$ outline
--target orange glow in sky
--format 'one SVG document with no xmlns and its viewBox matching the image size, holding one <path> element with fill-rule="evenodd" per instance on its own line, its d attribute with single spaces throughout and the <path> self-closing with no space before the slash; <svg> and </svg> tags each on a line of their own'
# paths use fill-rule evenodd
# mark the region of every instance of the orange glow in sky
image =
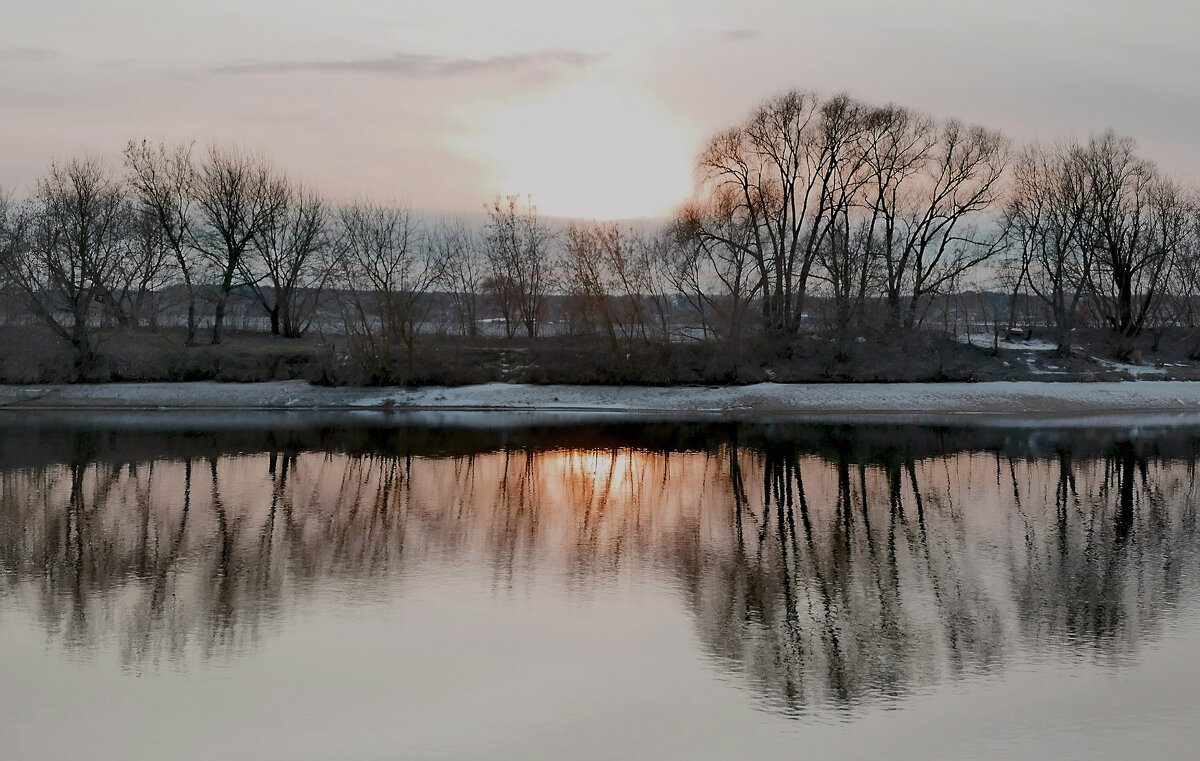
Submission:
<svg viewBox="0 0 1200 761">
<path fill-rule="evenodd" d="M 473 131 L 462 137 L 459 147 L 463 155 L 480 163 L 487 176 L 483 184 L 497 188 L 497 192 L 529 195 L 541 213 L 549 216 L 610 219 L 667 215 L 686 198 L 690 190 L 697 131 L 638 89 L 610 83 L 591 82 L 557 86 L 527 98 L 494 105 L 479 112 Z"/>
<path fill-rule="evenodd" d="M 88 154 L 119 163 L 121 147 L 130 139 L 234 143 L 259 151 L 336 202 L 367 198 L 433 212 L 477 212 L 498 194 L 527 195 L 545 216 L 609 219 L 667 215 L 691 195 L 694 161 L 708 136 L 743 120 L 758 102 L 792 88 L 848 94 L 1004 130 L 1017 141 L 1082 136 L 1109 128 L 1137 139 L 1144 155 L 1185 179 L 1200 177 L 1200 154 L 1193 127 L 1200 119 L 1200 90 L 1193 81 L 1200 57 L 1193 35 L 1200 9 L 1174 0 L 1126 3 L 1071 0 L 994 3 L 862 1 L 852 14 L 836 3 L 780 3 L 775 0 L 615 0 L 590 4 L 521 0 L 511 2 L 335 0 L 104 0 L 3 0 L 0 45 L 0 188 L 20 194 L 32 187 L 52 161 Z"/>
</svg>

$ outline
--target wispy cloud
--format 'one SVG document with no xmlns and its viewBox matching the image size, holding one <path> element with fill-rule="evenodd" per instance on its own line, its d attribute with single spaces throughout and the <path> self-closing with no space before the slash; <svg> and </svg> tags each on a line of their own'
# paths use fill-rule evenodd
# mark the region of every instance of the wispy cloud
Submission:
<svg viewBox="0 0 1200 761">
<path fill-rule="evenodd" d="M 16 47 L 12 48 L 0 48 L 0 62 L 38 62 L 60 58 L 61 54 L 52 49 L 35 47 Z"/>
<path fill-rule="evenodd" d="M 337 60 L 291 61 L 232 63 L 213 68 L 212 73 L 223 74 L 283 73 L 309 71 L 375 73 L 403 77 L 464 77 L 497 74 L 547 74 L 566 68 L 582 67 L 598 61 L 601 56 L 571 51 L 543 51 L 538 52 L 479 58 L 458 58 L 402 53 L 380 58 Z"/>
<path fill-rule="evenodd" d="M 743 28 L 726 30 L 720 34 L 721 39 L 728 42 L 737 42 L 749 40 L 757 37 L 762 34 L 759 30 Z"/>
</svg>

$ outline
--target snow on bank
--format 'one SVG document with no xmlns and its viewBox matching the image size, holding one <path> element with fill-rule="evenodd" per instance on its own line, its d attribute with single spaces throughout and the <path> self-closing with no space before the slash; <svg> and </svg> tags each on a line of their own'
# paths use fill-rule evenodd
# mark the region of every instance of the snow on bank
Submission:
<svg viewBox="0 0 1200 761">
<path fill-rule="evenodd" d="M 0 406 L 9 409 L 313 409 L 336 410 L 518 411 L 548 413 L 647 413 L 674 416 L 688 415 L 746 417 L 778 415 L 911 416 L 980 414 L 1010 416 L 1098 416 L 1134 412 L 1200 419 L 1200 382 L 1145 381 L 1104 383 L 1046 383 L 1030 381 L 977 383 L 911 384 L 761 384 L 727 387 L 639 387 L 494 384 L 459 387 L 353 389 L 316 387 L 300 381 L 239 384 L 210 382 L 107 384 L 24 387 L 0 387 Z"/>
<path fill-rule="evenodd" d="M 963 335 L 959 337 L 960 342 L 979 348 L 990 349 L 995 348 L 1014 351 L 1042 352 L 1042 353 L 1055 351 L 1058 347 L 1055 343 L 1039 339 L 1020 339 L 1016 340 L 1002 339 L 994 339 L 992 335 L 988 333 L 975 332 L 969 335 Z"/>
</svg>

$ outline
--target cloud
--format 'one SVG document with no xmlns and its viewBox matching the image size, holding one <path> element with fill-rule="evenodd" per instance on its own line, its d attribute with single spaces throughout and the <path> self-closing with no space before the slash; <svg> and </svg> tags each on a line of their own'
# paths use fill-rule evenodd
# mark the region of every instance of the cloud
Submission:
<svg viewBox="0 0 1200 761">
<path fill-rule="evenodd" d="M 444 78 L 499 74 L 542 74 L 565 68 L 576 68 L 588 65 L 601 58 L 596 55 L 570 51 L 545 51 L 539 52 L 480 58 L 453 58 L 427 55 L 400 53 L 387 57 L 344 60 L 259 62 L 226 64 L 212 69 L 212 73 L 225 74 L 284 73 L 309 71 L 375 73 L 404 77 L 419 77 Z"/>
<path fill-rule="evenodd" d="M 0 62 L 36 62 L 50 60 L 62 57 L 58 52 L 47 48 L 27 47 L 19 48 L 0 48 Z"/>
<path fill-rule="evenodd" d="M 741 28 L 726 31 L 719 34 L 722 40 L 728 42 L 737 42 L 749 40 L 761 36 L 760 30 Z"/>
</svg>

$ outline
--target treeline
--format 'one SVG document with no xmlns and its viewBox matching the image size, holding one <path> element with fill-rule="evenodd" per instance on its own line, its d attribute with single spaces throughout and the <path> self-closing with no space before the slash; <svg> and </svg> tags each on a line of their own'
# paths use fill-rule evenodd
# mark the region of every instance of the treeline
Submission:
<svg viewBox="0 0 1200 761">
<path fill-rule="evenodd" d="M 998 287 L 1010 295 L 1007 321 L 1017 319 L 1016 303 L 1034 302 L 1038 309 L 1026 318 L 1055 328 L 1063 352 L 1076 325 L 1105 326 L 1118 336 L 1132 338 L 1151 324 L 1197 325 L 1194 301 L 1199 228 L 1196 194 L 1136 155 L 1134 141 L 1105 132 L 1090 139 L 1016 148 L 998 132 L 952 120 L 941 122 L 897 106 L 876 107 L 842 96 L 826 99 L 795 91 L 765 102 L 746 122 L 715 137 L 700 156 L 701 192 L 679 215 L 675 225 L 682 246 L 690 248 L 691 292 L 700 301 L 713 274 L 723 285 L 732 324 L 753 319 L 768 333 L 789 337 L 803 328 L 810 293 L 825 296 L 830 304 L 818 326 L 839 331 L 909 328 L 921 325 L 938 299 L 966 288 Z"/>
<path fill-rule="evenodd" d="M 38 321 L 73 348 L 79 378 L 93 377 L 97 339 L 112 327 L 155 328 L 179 323 L 187 346 L 221 342 L 231 300 L 254 300 L 272 334 L 292 338 L 317 330 L 366 383 L 410 380 L 419 336 L 454 334 L 473 341 L 501 327 L 505 338 L 578 335 L 613 353 L 699 342 L 738 358 L 756 346 L 775 353 L 814 332 L 840 341 L 962 325 L 969 331 L 1035 326 L 1050 329 L 1064 355 L 1078 327 L 1106 330 L 1118 356 L 1147 328 L 1200 326 L 1200 213 L 1196 193 L 1137 155 L 1133 141 L 1106 132 L 1084 141 L 1017 147 L 996 131 L 848 98 L 793 92 L 763 102 L 746 121 L 713 137 L 698 157 L 698 191 L 667 224 L 638 228 L 607 222 L 551 223 L 518 196 L 496 198 L 481 225 L 464 218 L 430 221 L 405 208 L 365 201 L 338 206 L 277 168 L 263 156 L 235 147 L 129 142 L 119 168 L 91 156 L 54 164 L 23 199 L 0 193 L 0 286 L 19 298 L 22 315 Z M 998 300 L 963 297 L 982 289 L 1005 294 Z"/>
<path fill-rule="evenodd" d="M 647 238 L 596 222 L 555 230 L 515 195 L 492 202 L 484 226 L 460 218 L 431 223 L 404 207 L 365 201 L 337 206 L 274 167 L 265 157 L 235 147 L 156 144 L 130 141 L 119 171 L 94 156 L 53 165 L 24 201 L 0 195 L 0 285 L 18 296 L 24 316 L 36 319 L 73 348 L 80 377 L 90 378 L 96 362 L 96 337 L 110 327 L 161 328 L 178 314 L 186 328 L 185 345 L 221 344 L 230 300 L 252 296 L 274 335 L 296 339 L 314 328 L 332 339 L 368 383 L 404 379 L 419 333 L 451 331 L 471 338 L 479 336 L 481 321 L 500 320 L 508 337 L 544 334 L 549 299 L 565 286 L 570 292 L 569 331 L 593 330 L 602 322 L 614 338 L 649 338 L 643 297 L 665 294 L 649 263 L 654 256 Z"/>
</svg>

